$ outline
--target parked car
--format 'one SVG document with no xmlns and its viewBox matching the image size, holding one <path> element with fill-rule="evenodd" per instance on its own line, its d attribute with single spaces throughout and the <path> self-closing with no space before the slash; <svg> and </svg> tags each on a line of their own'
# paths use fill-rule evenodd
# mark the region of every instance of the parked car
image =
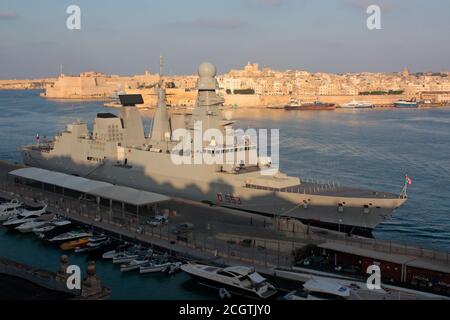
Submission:
<svg viewBox="0 0 450 320">
<path fill-rule="evenodd" d="M 172 232 L 175 234 L 182 234 L 192 230 L 194 226 L 192 223 L 181 223 L 176 226 L 176 227 Z"/>
<path fill-rule="evenodd" d="M 152 227 L 156 227 L 161 225 L 166 224 L 170 221 L 168 219 L 166 216 L 162 216 L 158 215 L 150 219 L 146 222 L 146 224 L 152 226 Z"/>
</svg>

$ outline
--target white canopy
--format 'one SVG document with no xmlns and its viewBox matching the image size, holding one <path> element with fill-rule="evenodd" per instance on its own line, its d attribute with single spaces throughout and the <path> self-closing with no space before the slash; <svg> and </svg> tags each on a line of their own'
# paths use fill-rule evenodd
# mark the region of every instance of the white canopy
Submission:
<svg viewBox="0 0 450 320">
<path fill-rule="evenodd" d="M 104 198 L 137 206 L 141 206 L 165 201 L 170 200 L 167 196 L 126 187 L 80 177 L 33 167 L 19 169 L 9 172 L 11 175 L 31 180 L 53 185 L 80 192 L 85 193 Z"/>
<path fill-rule="evenodd" d="M 128 203 L 140 206 L 148 204 L 161 202 L 169 200 L 169 197 L 162 195 L 126 187 L 114 185 L 97 188 L 91 191 L 90 194 L 104 198 L 111 199 L 121 202 Z"/>
</svg>

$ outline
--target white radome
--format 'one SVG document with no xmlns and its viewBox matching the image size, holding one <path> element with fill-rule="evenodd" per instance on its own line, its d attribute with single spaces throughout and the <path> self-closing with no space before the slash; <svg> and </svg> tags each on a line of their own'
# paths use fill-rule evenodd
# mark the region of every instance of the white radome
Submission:
<svg viewBox="0 0 450 320">
<path fill-rule="evenodd" d="M 201 77 L 215 77 L 216 75 L 216 68 L 212 63 L 206 62 L 204 62 L 200 64 L 198 68 L 198 75 Z"/>
</svg>

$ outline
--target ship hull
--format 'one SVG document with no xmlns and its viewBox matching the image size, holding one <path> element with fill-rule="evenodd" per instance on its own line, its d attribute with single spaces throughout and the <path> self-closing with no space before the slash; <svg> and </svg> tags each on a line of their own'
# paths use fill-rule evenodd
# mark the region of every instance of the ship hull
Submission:
<svg viewBox="0 0 450 320">
<path fill-rule="evenodd" d="M 371 230 L 377 225 L 390 217 L 394 209 L 402 204 L 403 199 L 373 199 L 369 197 L 353 198 L 345 196 L 339 197 L 330 195 L 312 194 L 305 193 L 305 190 L 293 190 L 286 192 L 254 189 L 247 186 L 234 184 L 226 180 L 226 176 L 214 176 L 216 171 L 205 172 L 205 167 L 192 165 L 187 168 L 178 168 L 167 159 L 158 163 L 166 163 L 166 167 L 160 166 L 153 171 L 146 167 L 143 163 L 155 163 L 155 159 L 145 158 L 141 165 L 125 166 L 117 166 L 112 163 L 96 166 L 85 163 L 75 163 L 72 159 L 64 158 L 54 158 L 45 153 L 36 152 L 32 154 L 27 150 L 27 155 L 23 157 L 24 163 L 30 166 L 56 171 L 148 191 L 164 194 L 172 197 L 213 204 L 219 206 L 271 217 L 280 216 L 295 218 L 306 224 L 349 233 L 371 236 Z M 339 211 L 338 203 L 346 203 L 345 208 Z M 205 176 L 210 177 L 208 181 L 194 179 Z M 364 209 L 365 204 L 371 204 L 370 208 Z M 136 159 L 141 158 L 139 154 Z"/>
<path fill-rule="evenodd" d="M 416 103 L 394 103 L 394 106 L 397 108 L 418 108 L 418 104 Z"/>
</svg>

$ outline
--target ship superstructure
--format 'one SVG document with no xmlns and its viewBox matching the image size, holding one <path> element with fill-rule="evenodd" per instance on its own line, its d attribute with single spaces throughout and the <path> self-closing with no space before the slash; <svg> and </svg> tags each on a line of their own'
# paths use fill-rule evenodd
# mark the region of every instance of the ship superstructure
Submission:
<svg viewBox="0 0 450 320">
<path fill-rule="evenodd" d="M 221 142 L 214 136 L 202 140 L 202 144 L 183 144 L 179 133 L 182 129 L 192 137 L 209 129 L 215 129 L 224 134 L 232 128 L 233 122 L 224 118 L 220 110 L 224 100 L 217 93 L 216 69 L 210 62 L 199 65 L 198 96 L 192 115 L 180 114 L 169 115 L 166 107 L 164 85 L 161 80 L 157 88 L 158 104 L 154 117 L 150 135 L 145 135 L 142 118 L 132 103 L 125 103 L 130 98 L 125 96 L 118 115 L 103 113 L 97 114 L 91 133 L 85 123 L 75 122 L 67 126 L 66 130 L 56 136 L 54 140 L 46 143 L 22 147 L 23 162 L 27 165 L 72 174 L 176 197 L 209 203 L 238 210 L 269 216 L 282 216 L 296 218 L 307 224 L 370 236 L 374 227 L 391 216 L 392 212 L 406 201 L 406 197 L 394 194 L 326 183 L 307 182 L 297 177 L 291 177 L 275 169 L 270 174 L 266 174 L 272 165 L 267 157 L 258 158 L 257 146 L 246 136 L 239 140 L 236 136 L 231 144 Z M 223 155 L 228 160 L 223 163 L 196 163 L 195 159 Z M 174 162 L 174 154 L 188 161 L 181 163 Z"/>
</svg>

